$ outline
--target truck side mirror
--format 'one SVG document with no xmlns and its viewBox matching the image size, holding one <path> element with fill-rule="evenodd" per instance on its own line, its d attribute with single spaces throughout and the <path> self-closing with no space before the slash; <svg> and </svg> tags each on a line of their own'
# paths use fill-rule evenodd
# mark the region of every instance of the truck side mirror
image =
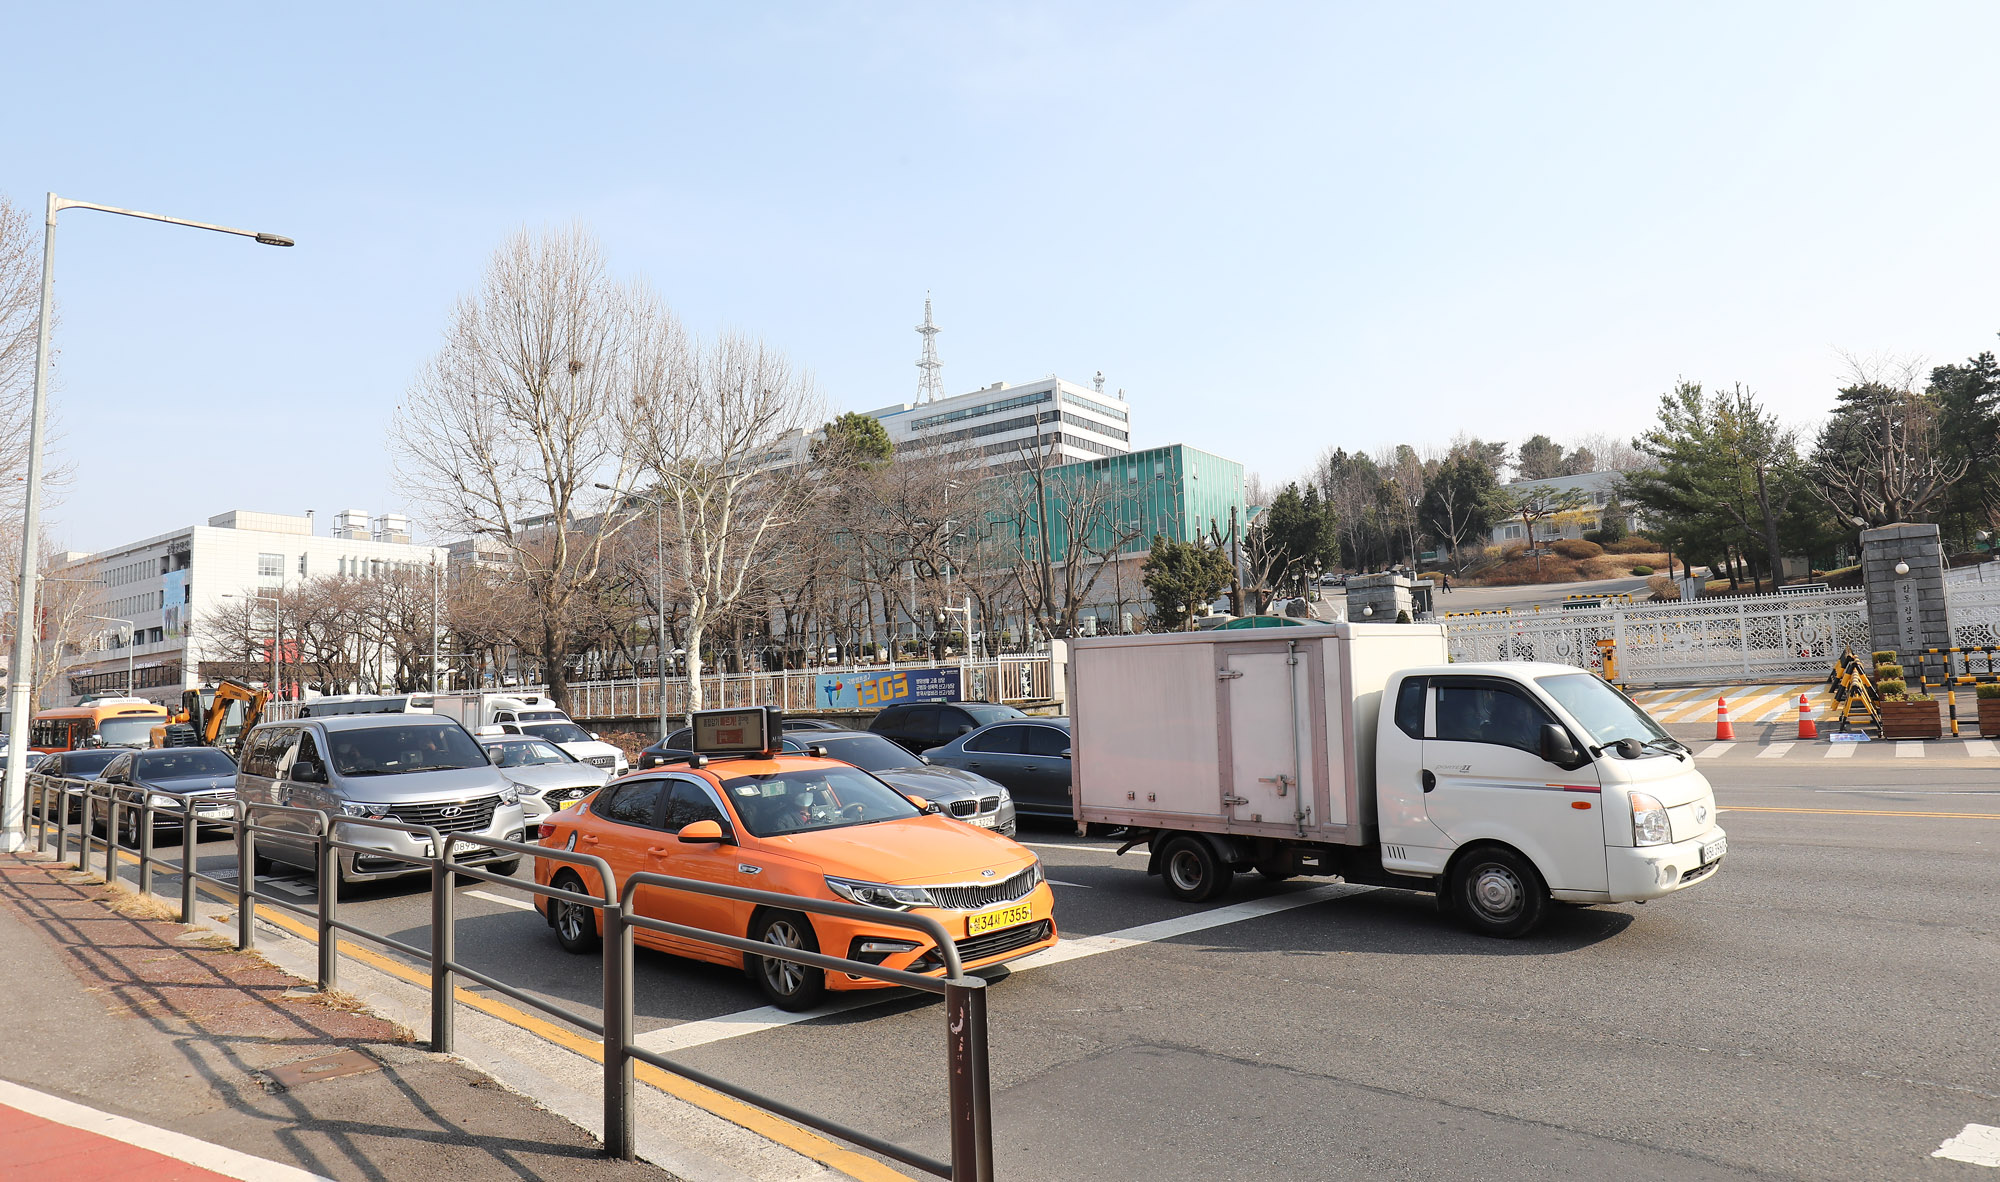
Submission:
<svg viewBox="0 0 2000 1182">
<path fill-rule="evenodd" d="M 1539 738 L 1539 754 L 1542 759 L 1565 769 L 1571 769 L 1581 765 L 1580 755 L 1563 726 L 1553 723 L 1545 723 L 1541 728 Z"/>
</svg>

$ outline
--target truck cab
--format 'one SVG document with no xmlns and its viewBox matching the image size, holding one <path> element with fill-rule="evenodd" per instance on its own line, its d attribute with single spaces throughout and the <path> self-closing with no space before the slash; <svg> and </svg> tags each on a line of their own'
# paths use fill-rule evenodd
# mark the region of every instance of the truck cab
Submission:
<svg viewBox="0 0 2000 1182">
<path fill-rule="evenodd" d="M 1576 667 L 1540 663 L 1446 664 L 1404 670 L 1390 676 L 1379 721 L 1375 763 L 1377 816 L 1382 868 L 1386 873 L 1436 879 L 1449 907 L 1499 935 L 1529 928 L 1539 916 L 1539 896 L 1575 903 L 1642 901 L 1691 885 L 1715 873 L 1726 847 L 1711 787 L 1693 764 L 1690 753 L 1612 685 Z"/>
</svg>

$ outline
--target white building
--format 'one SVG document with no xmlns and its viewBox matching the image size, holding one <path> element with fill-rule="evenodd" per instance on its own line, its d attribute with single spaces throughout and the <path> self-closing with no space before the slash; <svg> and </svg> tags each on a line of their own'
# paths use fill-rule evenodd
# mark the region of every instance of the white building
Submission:
<svg viewBox="0 0 2000 1182">
<path fill-rule="evenodd" d="M 1020 462 L 1024 448 L 1032 449 L 1039 435 L 1042 448 L 1058 464 L 1130 453 L 1130 405 L 1121 397 L 1052 376 L 1012 387 L 1001 381 L 976 391 L 926 403 L 900 403 L 864 412 L 882 422 L 896 448 L 942 444 L 954 453 L 978 459 L 981 468 L 996 469 Z M 812 436 L 800 432 L 774 446 L 756 460 L 759 466 L 781 467 L 805 461 Z"/>
<path fill-rule="evenodd" d="M 1535 523 L 1534 534 L 1537 542 L 1579 538 L 1602 527 L 1603 514 L 1622 475 L 1619 471 L 1602 471 L 1573 476 L 1517 481 L 1501 486 L 1503 491 L 1516 493 L 1531 489 L 1549 489 L 1559 495 L 1572 489 L 1584 494 L 1584 504 L 1577 510 Z M 1518 518 L 1495 522 L 1489 539 L 1493 545 L 1527 541 L 1526 528 Z M 1639 516 L 1629 504 L 1624 504 L 1627 532 L 1644 532 Z"/>
<path fill-rule="evenodd" d="M 183 690 L 201 684 L 200 663 L 240 656 L 203 643 L 201 622 L 226 606 L 225 595 L 270 595 L 273 590 L 326 574 L 377 579 L 391 572 L 430 568 L 445 561 L 445 548 L 411 544 L 408 519 L 398 515 L 371 516 L 357 509 L 338 513 L 331 536 L 316 536 L 311 518 L 235 510 L 211 518 L 206 526 L 192 526 L 97 553 L 73 555 L 52 577 L 90 585 L 95 605 L 82 608 L 84 615 L 130 619 L 133 645 L 126 647 L 126 624 L 80 618 L 78 651 L 61 657 L 63 669 L 48 693 L 51 704 L 71 704 L 84 697 L 123 692 L 130 661 L 136 696 L 176 705 Z"/>
</svg>

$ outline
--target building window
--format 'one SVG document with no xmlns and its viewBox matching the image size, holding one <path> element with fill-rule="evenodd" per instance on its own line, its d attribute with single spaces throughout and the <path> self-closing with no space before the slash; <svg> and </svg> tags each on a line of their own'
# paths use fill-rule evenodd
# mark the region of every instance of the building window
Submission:
<svg viewBox="0 0 2000 1182">
<path fill-rule="evenodd" d="M 257 564 L 257 573 L 260 578 L 283 578 L 284 556 L 280 554 L 259 553 Z"/>
</svg>

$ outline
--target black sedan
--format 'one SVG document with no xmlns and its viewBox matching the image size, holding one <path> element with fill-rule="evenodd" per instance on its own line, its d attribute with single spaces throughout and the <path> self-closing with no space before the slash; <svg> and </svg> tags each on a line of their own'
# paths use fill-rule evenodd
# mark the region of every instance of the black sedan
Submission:
<svg viewBox="0 0 2000 1182">
<path fill-rule="evenodd" d="M 43 755 L 29 768 L 32 774 L 55 780 L 97 780 L 113 760 L 129 751 L 123 748 L 85 748 Z M 82 814 L 81 798 L 73 798 L 69 812 L 71 821 L 80 819 Z M 31 780 L 29 800 L 35 802 L 34 784 Z"/>
<path fill-rule="evenodd" d="M 1012 837 L 1016 829 L 1015 807 L 1008 789 L 978 774 L 946 766 L 933 766 L 926 757 L 912 754 L 900 745 L 875 733 L 855 731 L 808 732 L 798 736 L 831 757 L 868 771 L 905 794 L 934 803 L 947 815 Z"/>
<path fill-rule="evenodd" d="M 1026 816 L 1067 819 L 1074 815 L 1071 797 L 1070 720 L 1066 717 L 1024 717 L 987 724 L 925 753 L 931 763 L 977 773 L 1010 789 L 1019 813 Z"/>
<path fill-rule="evenodd" d="M 179 813 L 183 808 L 192 807 L 198 824 L 203 821 L 222 822 L 233 818 L 237 765 L 225 752 L 208 746 L 122 752 L 99 777 L 106 783 L 148 791 L 155 809 L 172 811 L 155 814 L 155 831 L 180 828 Z M 121 840 L 136 844 L 140 817 L 136 809 L 124 811 L 121 822 Z"/>
</svg>

